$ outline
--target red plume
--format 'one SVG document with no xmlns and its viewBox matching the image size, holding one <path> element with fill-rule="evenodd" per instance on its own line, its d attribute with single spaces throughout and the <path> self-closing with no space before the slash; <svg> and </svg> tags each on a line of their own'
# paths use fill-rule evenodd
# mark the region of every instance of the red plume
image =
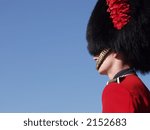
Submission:
<svg viewBox="0 0 150 130">
<path fill-rule="evenodd" d="M 110 18 L 111 18 L 115 28 L 118 28 L 116 29 L 120 30 L 128 23 L 130 18 L 129 14 L 130 10 L 130 6 L 127 2 L 129 1 L 127 0 L 106 0 L 108 7 L 107 13 L 108 11 L 110 14 Z"/>
</svg>

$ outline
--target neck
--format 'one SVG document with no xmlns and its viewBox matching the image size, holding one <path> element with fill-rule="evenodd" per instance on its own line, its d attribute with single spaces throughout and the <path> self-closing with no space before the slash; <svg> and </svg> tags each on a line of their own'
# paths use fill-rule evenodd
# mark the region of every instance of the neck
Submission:
<svg viewBox="0 0 150 130">
<path fill-rule="evenodd" d="M 122 65 L 120 66 L 114 66 L 113 69 L 110 70 L 107 74 L 110 80 L 113 79 L 114 76 L 119 72 L 125 69 L 129 69 L 131 67 L 128 65 Z"/>
</svg>

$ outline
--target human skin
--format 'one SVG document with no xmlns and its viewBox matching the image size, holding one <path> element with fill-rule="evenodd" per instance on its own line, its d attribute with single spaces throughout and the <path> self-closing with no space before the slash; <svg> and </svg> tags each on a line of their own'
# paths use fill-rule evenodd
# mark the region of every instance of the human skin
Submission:
<svg viewBox="0 0 150 130">
<path fill-rule="evenodd" d="M 130 65 L 125 63 L 123 59 L 123 56 L 121 54 L 113 52 L 111 52 L 105 59 L 101 65 L 98 70 L 99 73 L 103 75 L 107 75 L 111 81 L 112 78 L 113 80 L 113 78 L 116 74 L 122 70 L 130 68 Z M 97 56 L 93 56 L 93 58 L 96 62 L 98 59 L 99 55 L 95 55 Z"/>
</svg>

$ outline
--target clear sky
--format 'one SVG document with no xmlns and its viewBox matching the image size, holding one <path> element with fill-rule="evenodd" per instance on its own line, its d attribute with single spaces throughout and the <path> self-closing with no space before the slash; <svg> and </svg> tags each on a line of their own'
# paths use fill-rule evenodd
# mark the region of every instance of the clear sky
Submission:
<svg viewBox="0 0 150 130">
<path fill-rule="evenodd" d="M 0 112 L 101 112 L 101 93 L 108 79 L 106 76 L 100 76 L 95 68 L 95 62 L 93 61 L 86 48 L 87 45 L 85 35 L 87 23 L 91 12 L 97 0 L 31 0 L 0 0 Z M 150 89 L 150 75 L 142 76 L 140 76 Z"/>
</svg>

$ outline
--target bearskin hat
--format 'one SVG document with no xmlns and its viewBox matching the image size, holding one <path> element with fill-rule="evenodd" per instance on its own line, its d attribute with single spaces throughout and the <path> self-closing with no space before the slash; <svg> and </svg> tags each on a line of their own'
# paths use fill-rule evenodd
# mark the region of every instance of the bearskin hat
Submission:
<svg viewBox="0 0 150 130">
<path fill-rule="evenodd" d="M 90 17 L 87 28 L 86 36 L 88 43 L 88 47 L 87 47 L 91 55 L 96 55 L 100 54 L 101 51 L 108 48 L 115 52 L 121 53 L 124 57 L 126 62 L 130 63 L 132 66 L 136 71 L 140 71 L 142 73 L 146 73 L 150 72 L 150 0 L 98 0 L 96 5 Z"/>
</svg>

